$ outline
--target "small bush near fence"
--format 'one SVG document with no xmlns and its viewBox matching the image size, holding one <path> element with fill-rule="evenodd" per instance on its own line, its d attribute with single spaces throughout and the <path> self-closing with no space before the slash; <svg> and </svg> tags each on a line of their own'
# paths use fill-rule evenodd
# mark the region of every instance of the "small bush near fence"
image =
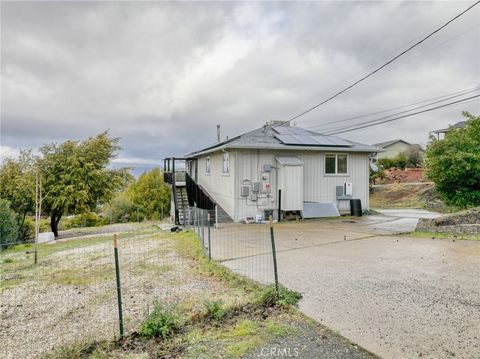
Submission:
<svg viewBox="0 0 480 359">
<path fill-rule="evenodd" d="M 159 301 L 155 301 L 152 309 L 148 314 L 141 326 L 140 333 L 143 336 L 148 338 L 153 337 L 159 337 L 164 339 L 172 335 L 181 328 L 184 322 L 183 315 L 178 305 L 163 303 Z"/>
</svg>

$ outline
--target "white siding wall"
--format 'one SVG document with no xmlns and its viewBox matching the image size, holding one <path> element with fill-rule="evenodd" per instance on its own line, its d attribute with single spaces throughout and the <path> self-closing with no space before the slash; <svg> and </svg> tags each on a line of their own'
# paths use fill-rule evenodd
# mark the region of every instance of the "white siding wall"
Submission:
<svg viewBox="0 0 480 359">
<path fill-rule="evenodd" d="M 235 164 L 236 160 L 234 152 L 229 152 L 230 171 L 228 175 L 224 175 L 222 171 L 223 159 L 223 152 L 219 152 L 208 155 L 211 157 L 211 169 L 210 174 L 206 174 L 206 160 L 207 156 L 200 157 L 198 160 L 198 182 L 231 217 L 234 218 L 234 201 L 236 189 L 234 178 L 235 178 Z"/>
<path fill-rule="evenodd" d="M 263 164 L 269 164 L 275 167 L 277 164 L 274 158 L 275 154 L 270 151 L 254 150 L 249 151 L 238 151 L 236 154 L 236 174 L 235 185 L 238 189 L 242 185 L 243 181 L 260 182 L 263 171 Z M 271 190 L 270 194 L 262 194 L 258 201 L 254 202 L 248 199 L 240 197 L 239 191 L 236 199 L 234 220 L 237 221 L 247 217 L 255 217 L 256 214 L 260 214 L 263 216 L 264 209 L 274 209 L 278 208 L 277 195 L 277 173 L 276 169 L 272 169 L 270 176 Z"/>
<path fill-rule="evenodd" d="M 369 162 L 367 154 L 357 153 L 350 153 L 348 156 L 348 175 L 324 175 L 325 161 L 324 153 L 309 153 L 299 156 L 304 162 L 304 200 L 315 202 L 336 202 L 339 210 L 344 211 L 349 210 L 349 200 L 336 200 L 336 186 L 340 186 L 347 182 L 353 182 L 353 198 L 361 199 L 363 209 L 369 209 Z"/>
<path fill-rule="evenodd" d="M 253 217 L 257 214 L 263 214 L 264 209 L 278 209 L 277 197 L 278 193 L 277 186 L 277 172 L 275 168 L 270 174 L 272 189 L 270 196 L 263 198 L 256 203 L 240 197 L 239 190 L 243 180 L 260 181 L 264 164 L 269 164 L 278 167 L 274 156 L 280 156 L 297 155 L 304 163 L 304 200 L 315 202 L 336 202 L 339 210 L 349 211 L 349 200 L 336 201 L 336 187 L 348 182 L 353 182 L 353 198 L 361 199 L 363 209 L 369 209 L 369 168 L 368 153 L 350 153 L 348 161 L 348 175 L 324 175 L 324 152 L 280 151 L 275 152 L 259 150 L 252 151 L 240 151 L 236 153 L 236 171 L 235 186 L 237 190 L 234 221 L 247 217 Z M 335 153 L 334 150 L 328 153 Z"/>
</svg>

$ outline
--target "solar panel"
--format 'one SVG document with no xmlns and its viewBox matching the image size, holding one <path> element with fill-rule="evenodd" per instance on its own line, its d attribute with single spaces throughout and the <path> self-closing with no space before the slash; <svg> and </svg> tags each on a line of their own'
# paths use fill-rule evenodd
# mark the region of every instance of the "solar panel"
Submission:
<svg viewBox="0 0 480 359">
<path fill-rule="evenodd" d="M 274 128 L 275 132 L 278 132 L 273 135 L 284 144 L 291 145 L 325 146 L 334 147 L 334 146 L 341 147 L 352 147 L 352 144 L 340 138 L 313 133 L 297 127 L 292 127 L 281 126 Z"/>
</svg>

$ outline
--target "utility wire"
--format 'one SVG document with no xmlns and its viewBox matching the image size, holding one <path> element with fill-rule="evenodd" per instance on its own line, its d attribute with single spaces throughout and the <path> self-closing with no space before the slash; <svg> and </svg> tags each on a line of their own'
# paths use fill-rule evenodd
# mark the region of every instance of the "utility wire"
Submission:
<svg viewBox="0 0 480 359">
<path fill-rule="evenodd" d="M 338 134 L 346 132 L 350 132 L 356 130 L 374 126 L 381 124 L 390 122 L 394 121 L 419 114 L 431 111 L 449 106 L 456 104 L 461 103 L 480 97 L 480 93 L 479 95 L 477 95 L 462 99 L 438 106 L 420 111 L 389 119 L 378 122 L 375 122 L 379 120 L 377 119 L 366 122 L 362 125 L 350 128 L 346 127 L 345 129 L 326 133 L 329 135 Z"/>
<path fill-rule="evenodd" d="M 325 100 L 311 107 L 297 115 L 285 121 L 286 122 L 290 122 L 310 112 L 335 98 L 344 93 L 373 75 L 379 71 L 392 63 L 405 54 L 421 44 L 434 35 L 440 31 L 454 21 L 469 11 L 480 3 L 480 1 L 477 1 L 466 9 L 454 17 L 432 32 L 425 37 L 415 43 L 379 67 L 345 88 L 331 96 Z"/>
<path fill-rule="evenodd" d="M 398 113 L 393 113 L 384 117 L 387 118 L 392 116 L 396 116 L 400 114 L 431 105 L 445 101 L 467 94 L 478 91 L 480 90 L 480 87 L 475 87 L 477 88 L 468 89 L 440 96 L 409 104 L 379 111 L 348 118 L 335 121 L 332 121 L 317 125 L 303 128 L 309 129 L 313 129 L 317 130 L 326 127 L 332 127 L 327 125 L 329 125 L 352 121 L 358 119 L 380 114 L 390 112 L 396 110 L 413 106 L 421 104 L 428 102 L 430 103 Z M 443 99 L 438 101 L 434 102 L 429 101 Z"/>
</svg>

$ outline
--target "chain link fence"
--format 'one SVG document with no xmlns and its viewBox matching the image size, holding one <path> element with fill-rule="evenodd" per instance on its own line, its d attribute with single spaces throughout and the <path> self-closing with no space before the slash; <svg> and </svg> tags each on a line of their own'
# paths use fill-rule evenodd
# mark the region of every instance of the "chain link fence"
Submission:
<svg viewBox="0 0 480 359">
<path fill-rule="evenodd" d="M 216 261 L 227 267 L 236 273 L 254 280 L 262 284 L 274 284 L 276 276 L 274 249 L 274 239 L 273 224 L 267 221 L 244 223 L 234 223 L 227 217 L 223 218 L 215 214 L 215 210 L 205 210 L 194 207 L 190 207 L 186 212 L 185 218 L 182 222 L 185 228 L 196 232 L 206 255 L 211 259 Z"/>
<path fill-rule="evenodd" d="M 5 358 L 30 358 L 37 357 L 56 348 L 76 342 L 119 338 L 119 317 L 113 236 L 119 234 L 118 261 L 121 290 L 124 332 L 128 334 L 138 329 L 155 300 L 174 303 L 189 303 L 192 307 L 204 305 L 201 298 L 213 296 L 218 290 L 214 281 L 191 275 L 194 264 L 191 258 L 183 257 L 177 249 L 177 240 L 183 236 L 187 238 L 195 237 L 201 244 L 206 256 L 220 263 L 235 272 L 265 284 L 275 282 L 272 254 L 272 239 L 269 223 L 256 224 L 214 223 L 212 214 L 205 210 L 190 208 L 190 219 L 178 233 L 172 233 L 169 225 L 137 224 L 113 225 L 108 233 L 91 233 L 90 229 L 83 234 L 76 232 L 74 237 L 57 239 L 53 242 L 35 245 L 33 241 L 25 243 L 16 243 L 0 252 L 0 352 L 6 353 Z M 37 247 L 37 265 L 33 261 Z"/>
</svg>

